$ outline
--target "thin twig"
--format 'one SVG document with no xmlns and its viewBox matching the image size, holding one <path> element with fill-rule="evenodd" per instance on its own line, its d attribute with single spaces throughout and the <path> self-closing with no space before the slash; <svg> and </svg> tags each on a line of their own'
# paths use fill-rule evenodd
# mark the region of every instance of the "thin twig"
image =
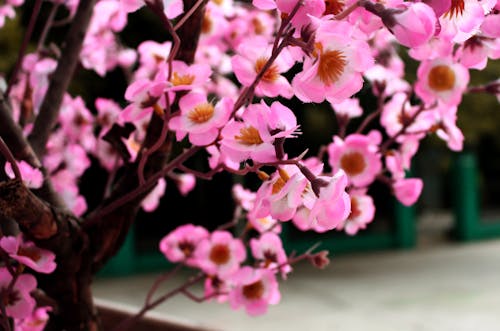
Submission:
<svg viewBox="0 0 500 331">
<path fill-rule="evenodd" d="M 56 14 L 58 9 L 60 5 L 59 3 L 54 3 L 51 8 L 47 19 L 44 24 L 42 31 L 39 38 L 37 49 L 37 51 L 40 51 L 43 47 L 44 46 L 47 35 L 53 25 Z"/>
<path fill-rule="evenodd" d="M 173 29 L 175 31 L 177 31 L 194 13 L 202 3 L 208 1 L 206 0 L 198 0 L 189 10 L 186 14 L 184 14 L 182 18 L 176 23 Z"/>
<path fill-rule="evenodd" d="M 33 9 L 28 26 L 23 39 L 16 62 L 8 83 L 7 89 L 4 94 L 8 96 L 12 87 L 15 83 L 20 70 L 22 66 L 22 64 L 29 42 L 31 38 L 36 21 L 39 15 L 43 0 L 36 0 Z"/>
<path fill-rule="evenodd" d="M 64 48 L 60 59 L 59 59 L 57 67 L 51 77 L 49 86 L 40 108 L 39 114 L 36 119 L 34 125 L 33 130 L 28 139 L 36 153 L 40 157 L 44 155 L 47 142 L 51 132 L 57 121 L 64 94 L 65 94 L 73 75 L 79 61 L 79 55 L 83 45 L 83 41 L 92 16 L 94 7 L 96 0 L 86 0 L 79 3 L 77 10 L 64 42 Z"/>
<path fill-rule="evenodd" d="M 16 179 L 20 181 L 22 181 L 23 180 L 22 175 L 16 161 L 9 148 L 5 143 L 3 139 L 0 136 L 0 152 L 11 165 L 13 171 Z"/>
</svg>

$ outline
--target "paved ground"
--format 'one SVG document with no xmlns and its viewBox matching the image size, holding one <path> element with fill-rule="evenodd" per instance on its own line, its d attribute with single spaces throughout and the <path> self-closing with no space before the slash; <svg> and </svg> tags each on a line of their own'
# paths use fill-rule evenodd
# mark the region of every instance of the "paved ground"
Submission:
<svg viewBox="0 0 500 331">
<path fill-rule="evenodd" d="M 177 319 L 214 330 L 237 331 L 272 330 L 300 331 L 304 330 L 317 331 L 393 331 L 480 331 L 500 330 L 500 239 L 471 244 L 460 244 L 444 243 L 429 245 L 409 251 L 397 251 L 343 256 L 333 259 L 327 270 L 319 271 L 306 264 L 300 265 L 282 286 L 282 303 L 271 308 L 266 316 L 255 318 L 247 317 L 243 311 L 232 311 L 228 306 L 210 303 L 198 304 L 183 298 L 176 298 L 167 302 L 155 311 L 154 315 Z M 99 280 L 94 286 L 96 297 L 101 300 L 111 300 L 129 308 L 138 307 L 142 304 L 146 292 L 156 275 L 143 275 L 128 278 Z M 180 279 L 173 279 L 171 285 Z"/>
</svg>

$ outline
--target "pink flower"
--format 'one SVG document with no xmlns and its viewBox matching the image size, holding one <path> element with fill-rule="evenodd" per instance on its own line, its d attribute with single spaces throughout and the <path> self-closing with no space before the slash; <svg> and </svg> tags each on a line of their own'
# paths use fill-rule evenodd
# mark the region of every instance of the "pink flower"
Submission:
<svg viewBox="0 0 500 331">
<path fill-rule="evenodd" d="M 231 121 L 222 129 L 221 153 L 230 160 L 238 163 L 249 158 L 257 162 L 269 162 L 277 160 L 274 144 L 275 139 L 280 138 L 293 137 L 294 133 L 298 127 L 295 116 L 292 111 L 278 102 L 274 102 L 269 108 L 263 100 L 260 104 L 253 104 L 248 106 L 243 113 L 241 117 L 242 121 Z"/>
<path fill-rule="evenodd" d="M 496 0 L 454 0 L 446 13 L 440 17 L 441 30 L 454 36 L 453 41 L 459 43 L 463 42 L 472 36 L 478 29 L 482 23 L 486 14 L 493 8 L 496 3 Z"/>
<path fill-rule="evenodd" d="M 211 74 L 212 73 L 209 64 L 196 64 L 188 65 L 181 61 L 172 61 L 172 74 L 169 83 L 169 91 L 176 91 L 191 90 L 197 87 L 199 87 L 208 82 Z M 168 70 L 168 66 L 164 65 L 164 70 Z M 166 73 L 162 73 L 165 77 L 169 77 Z"/>
<path fill-rule="evenodd" d="M 18 278 L 10 292 L 9 291 L 9 286 L 12 279 L 12 276 L 5 267 L 0 267 L 0 298 L 5 308 L 7 316 L 17 319 L 27 318 L 31 315 L 35 306 L 35 300 L 31 297 L 30 292 L 36 288 L 37 283 L 35 277 L 29 274 L 21 274 Z"/>
<path fill-rule="evenodd" d="M 311 57 L 307 57 L 303 64 L 303 70 L 294 77 L 292 85 L 296 95 L 301 101 L 320 103 L 328 97 L 330 102 L 338 103 L 351 96 L 360 90 L 363 84 L 362 73 L 373 65 L 373 59 L 368 44 L 364 41 L 354 39 L 352 26 L 346 22 L 330 21 L 319 21 L 316 36 L 315 49 Z"/>
<path fill-rule="evenodd" d="M 15 319 L 15 330 L 22 331 L 42 331 L 45 327 L 49 319 L 48 311 L 50 311 L 53 309 L 50 307 L 42 307 L 34 309 L 32 315 L 27 317 L 23 319 Z"/>
<path fill-rule="evenodd" d="M 263 233 L 271 231 L 275 233 L 281 233 L 281 229 L 282 229 L 280 222 L 269 215 L 266 215 L 268 216 L 258 218 L 256 217 L 249 217 L 248 219 L 249 225 L 259 233 Z"/>
<path fill-rule="evenodd" d="M 407 179 L 401 179 L 394 182 L 392 186 L 394 193 L 396 197 L 402 204 L 406 206 L 410 206 L 414 204 L 418 199 L 422 191 L 423 183 L 421 179 L 417 178 L 409 178 Z"/>
<path fill-rule="evenodd" d="M 396 12 L 393 16 L 394 22 L 391 21 L 391 26 L 387 26 L 394 35 L 400 44 L 411 48 L 416 47 L 427 42 L 434 35 L 436 23 L 436 17 L 434 11 L 427 5 L 423 3 L 409 3 L 405 9 L 396 9 Z"/>
<path fill-rule="evenodd" d="M 259 266 L 263 268 L 267 268 L 274 271 L 276 268 L 280 270 L 284 278 L 287 273 L 291 272 L 291 268 L 287 261 L 288 260 L 280 237 L 276 234 L 272 232 L 262 233 L 259 239 L 254 238 L 250 240 L 250 245 L 253 257 L 259 261 Z"/>
<path fill-rule="evenodd" d="M 240 239 L 235 239 L 228 231 L 214 231 L 209 238 L 202 240 L 197 247 L 195 252 L 195 256 L 199 263 L 200 268 L 209 275 L 215 275 L 221 279 L 225 279 L 230 276 L 240 268 L 240 263 L 244 261 L 246 257 L 246 251 Z"/>
<path fill-rule="evenodd" d="M 382 168 L 380 157 L 378 150 L 378 145 L 381 140 L 380 132 L 372 131 L 368 136 L 357 134 L 352 134 L 348 136 L 343 140 L 336 136 L 334 138 L 334 142 L 328 146 L 329 158 L 329 164 L 336 171 L 340 169 L 344 170 L 348 177 L 350 182 L 355 186 L 360 187 L 367 186 L 374 181 L 375 178 Z"/>
<path fill-rule="evenodd" d="M 296 213 L 292 220 L 295 225 L 302 231 L 311 230 L 318 232 L 323 232 L 334 229 L 345 221 L 349 215 L 351 208 L 349 195 L 345 192 L 348 180 L 344 172 L 341 170 L 331 177 L 321 176 L 312 181 L 311 186 L 306 189 L 303 194 L 303 206 L 297 209 Z"/>
<path fill-rule="evenodd" d="M 294 27 L 299 31 L 304 26 L 311 22 L 311 17 L 321 17 L 325 10 L 325 0 L 304 0 L 297 11 L 291 22 Z M 300 0 L 276 0 L 276 6 L 282 13 L 286 14 L 290 14 L 298 2 Z"/>
<path fill-rule="evenodd" d="M 21 173 L 24 183 L 27 187 L 36 189 L 41 187 L 43 183 L 43 176 L 42 172 L 38 169 L 31 167 L 28 163 L 24 161 L 20 161 L 17 165 Z M 13 179 L 15 176 L 13 171 L 12 166 L 9 162 L 5 162 L 5 172 L 9 178 Z"/>
<path fill-rule="evenodd" d="M 334 111 L 337 115 L 342 116 L 348 118 L 355 118 L 360 116 L 363 114 L 363 110 L 360 106 L 359 101 L 359 99 L 355 98 L 348 98 L 339 103 L 331 103 L 331 105 Z"/>
<path fill-rule="evenodd" d="M 407 93 L 395 93 L 391 100 L 385 104 L 380 119 L 381 124 L 386 130 L 388 135 L 392 137 L 401 132 L 402 129 L 405 128 L 405 134 L 416 134 L 419 136 L 425 135 L 425 132 L 431 128 L 435 120 L 435 116 L 433 112 L 429 111 L 422 111 L 414 118 L 420 107 L 418 106 L 412 106 L 409 101 Z"/>
<path fill-rule="evenodd" d="M 141 205 L 144 211 L 149 212 L 156 210 L 159 204 L 161 199 L 165 192 L 166 186 L 166 181 L 164 178 L 160 178 L 157 183 L 157 184 L 151 192 L 142 200 Z"/>
<path fill-rule="evenodd" d="M 375 215 L 375 207 L 373 201 L 373 199 L 363 191 L 350 191 L 351 206 L 351 210 L 349 216 L 342 225 L 337 228 L 339 230 L 344 229 L 348 235 L 354 235 L 361 229 L 366 229 L 367 224 L 371 223 Z"/>
<path fill-rule="evenodd" d="M 246 266 L 242 268 L 234 275 L 233 280 L 236 284 L 235 288 L 229 293 L 229 302 L 232 309 L 237 309 L 244 305 L 247 313 L 252 316 L 260 315 L 266 313 L 269 304 L 273 305 L 279 303 L 281 297 L 275 275 L 273 272 L 267 269 L 256 269 Z"/>
<path fill-rule="evenodd" d="M 166 236 L 160 241 L 159 248 L 168 260 L 172 262 L 183 262 L 190 266 L 194 267 L 198 266 L 198 260 L 194 255 L 199 243 L 209 237 L 209 233 L 204 227 L 188 224 L 180 226 Z"/>
<path fill-rule="evenodd" d="M 125 99 L 133 103 L 124 109 L 124 110 L 120 115 L 120 120 L 127 122 L 134 122 L 142 119 L 149 115 L 157 105 L 157 103 L 162 95 L 167 85 L 165 81 L 164 82 L 158 74 L 154 81 L 144 78 L 145 79 L 140 79 L 132 83 L 127 89 L 125 93 Z"/>
<path fill-rule="evenodd" d="M 298 206 L 302 203 L 302 194 L 308 182 L 306 178 L 293 166 L 280 168 L 274 173 L 272 177 L 265 181 L 261 186 L 257 192 L 254 206 L 248 218 L 261 218 L 269 215 L 273 218 L 282 221 L 289 221 L 294 215 Z M 290 174 L 286 171 L 290 171 Z"/>
<path fill-rule="evenodd" d="M 491 38 L 480 35 L 476 35 L 466 40 L 462 46 L 458 50 L 456 55 L 460 63 L 467 68 L 482 70 L 487 66 L 488 58 L 495 59 L 500 58 L 500 38 Z M 500 24 L 500 19 L 499 19 L 497 24 Z M 500 18 L 500 15 L 497 15 Z"/>
<path fill-rule="evenodd" d="M 270 57 L 272 45 L 269 44 L 266 38 L 261 37 L 247 40 L 238 47 L 238 52 L 231 60 L 233 69 L 236 76 L 243 86 L 250 86 L 254 81 L 257 75 L 262 71 L 264 66 Z M 291 86 L 287 79 L 280 74 L 288 71 L 293 65 L 294 61 L 286 49 L 284 49 L 270 67 L 266 70 L 256 88 L 255 91 L 258 96 L 276 97 L 280 95 L 286 98 L 290 98 L 294 95 Z"/>
<path fill-rule="evenodd" d="M 24 265 L 40 273 L 44 273 L 48 274 L 53 272 L 56 268 L 55 255 L 51 252 L 47 250 L 39 248 L 32 242 L 23 240 L 21 236 L 14 237 L 12 236 L 6 236 L 0 239 L 0 247 L 12 258 Z"/>
<path fill-rule="evenodd" d="M 176 132 L 177 140 L 181 140 L 188 134 L 189 140 L 193 145 L 202 146 L 211 144 L 219 136 L 219 129 L 226 124 L 231 114 L 233 107 L 233 100 L 226 98 L 221 99 L 215 106 L 211 103 L 207 101 L 206 95 L 201 93 L 192 92 L 182 97 L 179 102 L 179 106 L 181 110 L 180 116 L 173 117 L 169 123 L 169 127 Z"/>
<path fill-rule="evenodd" d="M 177 185 L 177 187 L 182 196 L 186 196 L 195 188 L 196 184 L 196 177 L 192 174 L 174 174 L 173 180 L 174 179 Z"/>
<path fill-rule="evenodd" d="M 252 209 L 253 208 L 256 195 L 255 193 L 249 190 L 244 188 L 241 184 L 235 184 L 232 189 L 232 194 L 234 199 L 237 204 L 241 206 L 244 210 L 248 211 Z"/>
<path fill-rule="evenodd" d="M 446 104 L 451 106 L 459 104 L 469 81 L 469 72 L 465 67 L 458 63 L 454 63 L 451 59 L 442 58 L 429 61 L 423 61 L 420 65 L 417 72 L 418 78 L 415 88 L 416 93 L 428 106 L 438 100 Z"/>
</svg>

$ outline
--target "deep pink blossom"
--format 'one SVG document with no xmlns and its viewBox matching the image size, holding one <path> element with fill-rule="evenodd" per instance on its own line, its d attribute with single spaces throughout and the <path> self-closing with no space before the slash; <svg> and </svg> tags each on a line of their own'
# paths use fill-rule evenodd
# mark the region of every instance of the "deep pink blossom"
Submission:
<svg viewBox="0 0 500 331">
<path fill-rule="evenodd" d="M 396 197 L 402 204 L 406 206 L 410 206 L 414 204 L 418 199 L 422 191 L 423 183 L 421 179 L 417 178 L 409 178 L 407 179 L 401 179 L 394 182 L 392 186 L 394 193 Z"/>
<path fill-rule="evenodd" d="M 29 274 L 21 274 L 15 282 L 11 293 L 9 293 L 8 289 L 12 279 L 12 276 L 5 267 L 0 267 L 0 297 L 4 305 L 7 316 L 17 319 L 27 318 L 31 315 L 35 306 L 35 300 L 31 297 L 30 292 L 34 290 L 36 287 L 37 282 L 34 276 Z"/>
<path fill-rule="evenodd" d="M 226 231 L 214 231 L 209 238 L 202 240 L 196 248 L 195 257 L 198 261 L 198 264 L 201 269 L 209 275 L 215 275 L 223 280 L 228 278 L 240 268 L 240 263 L 244 261 L 246 257 L 246 252 L 241 240 L 233 237 L 232 234 Z"/>
<path fill-rule="evenodd" d="M 32 242 L 23 240 L 21 236 L 14 237 L 12 236 L 5 236 L 0 239 L 0 247 L 12 258 L 34 270 L 40 273 L 51 273 L 56 269 L 55 257 L 54 253 L 44 249 L 39 248 Z"/>
<path fill-rule="evenodd" d="M 180 226 L 166 236 L 160 241 L 159 248 L 168 260 L 172 262 L 183 262 L 190 266 L 198 266 L 198 260 L 194 255 L 197 248 L 201 241 L 206 239 L 209 237 L 209 233 L 204 227 L 187 224 Z"/>
<path fill-rule="evenodd" d="M 369 135 L 353 134 L 349 135 L 343 140 L 335 135 L 334 140 L 328 147 L 329 157 L 329 163 L 335 171 L 342 169 L 347 174 L 350 183 L 358 187 L 366 186 L 373 182 L 376 176 L 381 170 L 382 167 L 379 153 L 378 152 L 378 145 L 381 140 L 380 132 L 372 131 Z"/>
<path fill-rule="evenodd" d="M 272 304 L 273 305 L 279 303 L 281 297 L 275 275 L 273 271 L 266 269 L 256 269 L 246 266 L 238 271 L 232 278 L 232 279 L 236 285 L 229 294 L 229 302 L 232 309 L 237 309 L 243 306 L 248 314 L 252 316 L 261 315 L 267 312 L 268 305 Z"/>
</svg>

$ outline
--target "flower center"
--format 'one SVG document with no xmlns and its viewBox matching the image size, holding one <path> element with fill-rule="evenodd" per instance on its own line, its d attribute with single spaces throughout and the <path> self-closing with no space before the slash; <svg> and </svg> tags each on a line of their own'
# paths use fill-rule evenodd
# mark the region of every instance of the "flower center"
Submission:
<svg viewBox="0 0 500 331">
<path fill-rule="evenodd" d="M 449 67 L 445 65 L 440 65 L 433 67 L 429 73 L 428 79 L 428 83 L 431 89 L 439 92 L 446 91 L 452 89 L 455 83 L 455 74 L 453 70 Z"/>
<path fill-rule="evenodd" d="M 181 250 L 185 257 L 189 257 L 191 256 L 193 252 L 195 247 L 194 246 L 191 242 L 185 241 L 184 242 L 180 242 L 178 245 L 179 249 Z"/>
<path fill-rule="evenodd" d="M 247 299 L 252 300 L 257 300 L 261 298 L 264 293 L 265 288 L 263 282 L 260 280 L 251 284 L 243 286 L 242 291 L 242 293 Z"/>
<path fill-rule="evenodd" d="M 251 23 L 253 26 L 255 34 L 260 35 L 264 33 L 265 32 L 265 28 L 261 21 L 258 18 L 254 17 L 251 21 Z"/>
<path fill-rule="evenodd" d="M 325 0 L 325 6 L 326 8 L 324 14 L 325 15 L 331 14 L 336 15 L 342 12 L 343 9 L 345 4 L 340 0 Z"/>
<path fill-rule="evenodd" d="M 227 263 L 230 259 L 230 251 L 228 245 L 218 244 L 212 247 L 209 256 L 209 258 L 214 264 L 219 265 L 223 265 Z"/>
<path fill-rule="evenodd" d="M 323 52 L 321 43 L 316 46 L 319 51 L 319 59 L 317 75 L 318 75 L 320 80 L 327 86 L 331 85 L 338 81 L 344 71 L 346 64 L 347 64 L 346 59 L 342 51 L 336 50 L 330 50 Z"/>
<path fill-rule="evenodd" d="M 266 250 L 263 254 L 264 259 L 265 267 L 267 267 L 273 263 L 276 263 L 277 261 L 277 257 L 276 253 L 269 250 Z"/>
<path fill-rule="evenodd" d="M 214 108 L 212 104 L 210 103 L 204 103 L 198 105 L 192 110 L 189 112 L 188 116 L 189 120 L 193 122 L 193 123 L 200 124 L 204 123 L 210 120 L 213 116 L 214 112 Z"/>
<path fill-rule="evenodd" d="M 40 260 L 42 256 L 40 253 L 40 250 L 35 247 L 23 247 L 21 246 L 18 250 L 17 255 L 27 257 L 36 262 Z"/>
<path fill-rule="evenodd" d="M 212 2 L 213 2 L 218 5 L 219 5 L 219 6 L 223 4 L 223 0 L 212 0 Z"/>
<path fill-rule="evenodd" d="M 453 16 L 457 17 L 463 15 L 465 5 L 464 0 L 452 0 L 451 3 L 450 9 L 443 15 L 451 19 Z"/>
<path fill-rule="evenodd" d="M 241 129 L 240 130 L 240 134 L 241 135 L 233 137 L 237 140 L 239 140 L 241 144 L 248 145 L 259 145 L 263 143 L 263 141 L 260 135 L 258 130 L 254 127 L 252 126 L 248 126 L 250 127 L 245 127 Z"/>
<path fill-rule="evenodd" d="M 353 197 L 351 197 L 351 212 L 348 218 L 351 219 L 352 219 L 356 218 L 360 216 L 362 212 L 361 210 L 357 199 Z"/>
<path fill-rule="evenodd" d="M 262 77 L 262 81 L 269 83 L 271 83 L 277 80 L 279 76 L 279 72 L 278 67 L 274 64 L 272 64 L 265 72 Z M 257 74 L 259 74 L 263 69 L 268 60 L 269 59 L 261 57 L 256 61 L 254 69 Z"/>
<path fill-rule="evenodd" d="M 275 194 L 281 191 L 281 190 L 286 184 L 290 178 L 287 172 L 284 170 L 280 168 L 278 171 L 280 176 L 273 185 L 272 188 L 272 194 Z"/>
<path fill-rule="evenodd" d="M 207 34 L 205 33 L 209 33 L 212 30 L 213 22 L 208 12 L 206 12 L 202 21 L 201 32 Z"/>
<path fill-rule="evenodd" d="M 185 74 L 187 75 L 180 75 L 176 72 L 174 72 L 170 81 L 174 86 L 187 85 L 191 85 L 195 79 L 195 75 Z"/>
<path fill-rule="evenodd" d="M 343 155 L 340 161 L 340 165 L 343 170 L 350 176 L 354 176 L 362 173 L 366 166 L 365 160 L 362 154 L 358 152 L 351 152 Z"/>
</svg>

